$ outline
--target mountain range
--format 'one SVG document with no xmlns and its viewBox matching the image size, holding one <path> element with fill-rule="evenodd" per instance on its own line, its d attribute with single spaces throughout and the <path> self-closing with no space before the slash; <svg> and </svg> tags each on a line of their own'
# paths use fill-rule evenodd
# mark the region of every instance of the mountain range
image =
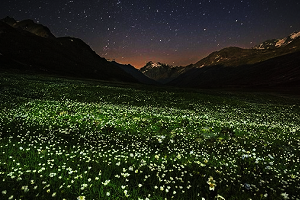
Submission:
<svg viewBox="0 0 300 200">
<path fill-rule="evenodd" d="M 170 65 L 158 62 L 159 63 L 154 63 L 151 61 L 150 61 L 143 67 L 140 70 L 143 74 L 152 79 L 162 84 L 165 84 L 173 80 L 183 73 L 189 69 L 189 67 L 175 66 Z"/>
<path fill-rule="evenodd" d="M 139 70 L 147 76 L 157 81 L 163 80 L 166 85 L 174 86 L 203 88 L 256 87 L 283 87 L 300 86 L 300 32 L 295 32 L 284 38 L 269 40 L 264 42 L 249 49 L 244 49 L 236 47 L 228 47 L 212 53 L 194 64 L 183 67 L 175 67 L 164 64 L 150 62 Z"/>
<path fill-rule="evenodd" d="M 0 71 L 13 71 L 48 74 L 71 77 L 88 78 L 103 80 L 139 83 L 146 83 L 150 80 L 132 66 L 131 71 L 137 71 L 134 75 L 113 62 L 110 62 L 96 54 L 87 44 L 80 39 L 71 37 L 55 37 L 48 28 L 31 20 L 16 21 L 15 19 L 8 17 L 0 20 Z"/>
<path fill-rule="evenodd" d="M 68 37 L 55 37 L 48 28 L 31 20 L 26 20 L 18 21 L 9 17 L 0 20 L 0 71 L 11 71 L 47 74 L 70 77 L 89 78 L 101 80 L 116 81 L 157 85 L 164 85 L 180 87 L 207 88 L 257 88 L 300 87 L 300 32 L 295 32 L 284 38 L 268 40 L 260 44 L 248 49 L 236 47 L 228 47 L 212 53 L 206 57 L 193 64 L 185 66 L 173 66 L 161 63 L 148 62 L 144 67 L 139 70 L 130 65 L 124 65 L 113 61 L 109 61 L 95 53 L 85 42 L 78 38 Z"/>
</svg>

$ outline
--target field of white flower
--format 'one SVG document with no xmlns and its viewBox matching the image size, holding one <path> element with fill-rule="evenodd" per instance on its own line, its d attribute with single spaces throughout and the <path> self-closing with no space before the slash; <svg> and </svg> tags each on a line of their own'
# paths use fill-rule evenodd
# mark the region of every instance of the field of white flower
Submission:
<svg viewBox="0 0 300 200">
<path fill-rule="evenodd" d="M 137 199 L 296 199 L 300 199 L 300 101 L 291 97 L 268 94 L 212 91 L 197 91 L 123 84 L 23 75 L 0 74 L 0 199 Z"/>
</svg>

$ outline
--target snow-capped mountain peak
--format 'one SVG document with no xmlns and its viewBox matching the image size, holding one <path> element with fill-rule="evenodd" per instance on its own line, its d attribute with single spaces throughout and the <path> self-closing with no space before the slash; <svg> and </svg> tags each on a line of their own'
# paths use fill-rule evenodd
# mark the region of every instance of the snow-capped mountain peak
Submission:
<svg viewBox="0 0 300 200">
<path fill-rule="evenodd" d="M 152 63 L 151 66 L 152 68 L 161 66 L 161 64 L 159 63 Z"/>
<path fill-rule="evenodd" d="M 283 47 L 291 43 L 300 36 L 300 30 L 299 32 L 295 32 L 291 34 L 287 37 L 280 39 L 278 39 L 268 40 L 258 45 L 253 47 L 253 49 L 274 49 L 278 48 Z"/>
<path fill-rule="evenodd" d="M 293 40 L 297 38 L 298 37 L 300 37 L 300 30 L 299 32 L 295 32 L 290 35 L 290 38 Z"/>
<path fill-rule="evenodd" d="M 277 40 L 276 45 L 275 43 L 275 47 L 280 47 L 284 45 L 285 45 L 287 38 L 285 38 Z"/>
</svg>

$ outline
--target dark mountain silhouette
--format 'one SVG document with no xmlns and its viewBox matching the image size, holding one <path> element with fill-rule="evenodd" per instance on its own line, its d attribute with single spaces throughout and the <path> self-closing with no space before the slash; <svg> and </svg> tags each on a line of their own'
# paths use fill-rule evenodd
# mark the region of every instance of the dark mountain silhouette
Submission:
<svg viewBox="0 0 300 200">
<path fill-rule="evenodd" d="M 31 20 L 16 21 L 12 18 L 6 17 L 0 21 L 0 71 L 9 71 L 14 70 L 73 77 L 89 78 L 113 81 L 138 82 L 149 84 L 157 84 L 153 79 L 161 83 L 173 86 L 206 88 L 235 87 L 300 87 L 300 32 L 294 32 L 285 38 L 269 40 L 250 49 L 244 49 L 236 47 L 229 47 L 212 53 L 205 58 L 194 64 L 189 65 L 185 67 L 176 67 L 160 63 L 156 63 L 150 62 L 138 71 L 130 65 L 122 65 L 115 62 L 110 62 L 96 54 L 88 45 L 78 38 L 66 37 L 56 38 L 47 27 L 35 23 Z"/>
<path fill-rule="evenodd" d="M 125 72 L 122 69 L 96 54 L 88 45 L 78 38 L 66 37 L 56 38 L 47 27 L 35 23 L 31 20 L 26 20 L 17 22 L 12 18 L 8 17 L 0 21 L 0 70 L 16 70 L 66 76 L 88 78 L 114 81 L 139 82 L 133 76 Z"/>
<path fill-rule="evenodd" d="M 300 65 L 299 55 L 300 49 L 300 32 L 294 32 L 287 37 L 282 39 L 269 40 L 250 49 L 244 49 L 236 47 L 229 47 L 212 53 L 198 62 L 184 67 L 174 67 L 166 65 L 163 66 L 150 62 L 144 67 L 140 69 L 144 74 L 154 79 L 161 77 L 163 77 L 167 85 L 175 86 L 190 87 L 212 88 L 223 87 L 283 87 L 300 86 L 299 79 L 300 75 L 299 71 Z"/>
<path fill-rule="evenodd" d="M 158 85 L 159 83 L 156 81 L 150 78 L 149 78 L 146 76 L 141 72 L 137 69 L 133 67 L 134 66 L 127 64 L 129 65 L 126 65 L 120 64 L 114 61 L 111 62 L 111 63 L 119 67 L 126 72 L 131 75 L 135 78 L 141 83 L 154 85 Z"/>
<path fill-rule="evenodd" d="M 55 37 L 47 27 L 40 24 L 36 24 L 34 21 L 29 19 L 17 22 L 14 18 L 8 17 L 5 18 L 1 20 L 1 21 L 15 28 L 30 32 L 31 33 L 35 34 L 35 35 L 47 38 L 55 38 Z"/>
<path fill-rule="evenodd" d="M 257 63 L 280 56 L 295 52 L 300 50 L 300 37 L 292 37 L 293 39 L 289 38 L 293 35 L 296 36 L 300 36 L 300 34 L 293 33 L 288 37 L 283 39 L 273 40 L 271 41 L 282 41 L 280 42 L 276 42 L 271 44 L 270 42 L 265 42 L 250 49 L 244 49 L 236 47 L 231 47 L 225 48 L 219 51 L 214 52 L 205 58 L 194 64 L 193 67 L 200 68 L 206 66 L 213 66 L 217 65 L 228 66 L 236 66 L 249 65 Z M 287 40 L 289 42 L 283 42 Z"/>
<path fill-rule="evenodd" d="M 168 84 L 173 86 L 206 88 L 262 88 L 295 87 L 300 87 L 300 51 L 296 52 L 277 57 L 264 61 L 253 64 L 234 66 L 217 65 L 211 66 L 206 66 L 199 68 L 194 68 L 183 74 Z"/>
</svg>

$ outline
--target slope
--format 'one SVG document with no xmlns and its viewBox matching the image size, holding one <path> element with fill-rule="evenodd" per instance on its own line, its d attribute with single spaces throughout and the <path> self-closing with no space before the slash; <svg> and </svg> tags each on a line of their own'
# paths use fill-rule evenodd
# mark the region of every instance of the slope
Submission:
<svg viewBox="0 0 300 200">
<path fill-rule="evenodd" d="M 87 78 L 115 81 L 138 82 L 135 78 L 118 67 L 112 64 L 105 59 L 96 54 L 89 46 L 80 39 L 68 37 L 55 38 L 48 28 L 45 28 L 34 23 L 30 20 L 21 21 L 13 25 L 14 26 L 8 25 L 13 21 L 11 17 L 8 24 L 4 22 L 9 19 L 6 18 L 0 21 L 0 52 L 2 55 L 3 62 L 0 63 L 0 69 L 7 70 L 17 69 L 21 71 L 28 71 L 49 74 Z"/>
</svg>

